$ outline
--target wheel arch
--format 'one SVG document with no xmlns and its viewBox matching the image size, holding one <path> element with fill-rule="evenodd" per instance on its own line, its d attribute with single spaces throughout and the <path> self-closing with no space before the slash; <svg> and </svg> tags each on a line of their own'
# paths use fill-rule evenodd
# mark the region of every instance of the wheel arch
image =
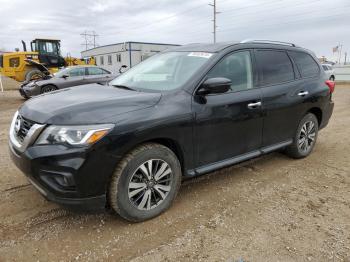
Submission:
<svg viewBox="0 0 350 262">
<path fill-rule="evenodd" d="M 179 161 L 180 162 L 182 174 L 184 174 L 184 154 L 182 149 L 180 145 L 176 140 L 169 138 L 162 137 L 160 138 L 154 138 L 143 142 L 137 145 L 136 146 L 136 147 L 140 145 L 140 144 L 151 143 L 157 143 L 162 145 L 168 148 L 175 154 Z"/>
<path fill-rule="evenodd" d="M 323 114 L 322 110 L 318 107 L 314 107 L 310 109 L 309 109 L 307 113 L 311 113 L 315 115 L 318 121 L 318 126 L 321 126 Z"/>
</svg>

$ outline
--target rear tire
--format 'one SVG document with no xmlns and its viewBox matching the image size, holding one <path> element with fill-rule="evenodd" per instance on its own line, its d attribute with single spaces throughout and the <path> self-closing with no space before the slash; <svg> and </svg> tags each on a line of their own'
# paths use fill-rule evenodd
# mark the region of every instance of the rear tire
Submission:
<svg viewBox="0 0 350 262">
<path fill-rule="evenodd" d="M 57 87 L 53 85 L 45 85 L 47 86 L 43 86 L 41 89 L 41 94 L 47 93 L 57 90 Z"/>
<path fill-rule="evenodd" d="M 37 69 L 33 69 L 33 70 L 27 72 L 25 76 L 25 78 L 26 82 L 30 82 L 31 81 L 40 79 L 44 77 L 44 75 L 41 71 Z"/>
<path fill-rule="evenodd" d="M 162 145 L 154 143 L 147 143 L 136 148 L 129 153 L 121 160 L 112 176 L 107 195 L 109 203 L 112 209 L 122 217 L 127 220 L 134 222 L 140 222 L 150 219 L 159 215 L 170 207 L 174 200 L 180 187 L 182 174 L 180 164 L 175 154 L 168 148 Z"/>
<path fill-rule="evenodd" d="M 315 115 L 311 113 L 307 113 L 300 122 L 298 127 L 292 144 L 286 148 L 286 152 L 289 156 L 297 159 L 306 157 L 311 153 L 316 143 L 318 132 L 318 121 Z"/>
</svg>

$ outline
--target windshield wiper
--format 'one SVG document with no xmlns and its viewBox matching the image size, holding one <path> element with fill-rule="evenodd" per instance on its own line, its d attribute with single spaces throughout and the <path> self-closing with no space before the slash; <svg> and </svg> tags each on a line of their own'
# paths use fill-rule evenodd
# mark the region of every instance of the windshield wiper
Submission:
<svg viewBox="0 0 350 262">
<path fill-rule="evenodd" d="M 112 86 L 123 89 L 129 90 L 136 91 L 136 90 L 130 87 L 123 85 L 112 85 Z"/>
</svg>

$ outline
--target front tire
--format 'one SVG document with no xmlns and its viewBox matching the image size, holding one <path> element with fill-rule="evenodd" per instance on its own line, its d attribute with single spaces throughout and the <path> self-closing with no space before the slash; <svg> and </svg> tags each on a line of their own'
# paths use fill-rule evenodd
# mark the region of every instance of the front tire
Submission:
<svg viewBox="0 0 350 262">
<path fill-rule="evenodd" d="M 57 87 L 53 85 L 45 85 L 47 86 L 43 86 L 41 89 L 41 94 L 52 92 L 58 89 L 57 88 Z"/>
<path fill-rule="evenodd" d="M 111 208 L 122 217 L 127 220 L 134 222 L 139 222 L 147 220 L 157 216 L 169 208 L 176 196 L 180 186 L 182 174 L 180 164 L 175 154 L 168 148 L 162 145 L 154 143 L 148 143 L 138 147 L 126 155 L 122 161 L 118 165 L 111 179 L 108 192 L 108 198 Z"/>
<path fill-rule="evenodd" d="M 315 115 L 311 113 L 307 113 L 300 122 L 293 140 L 293 144 L 287 147 L 286 153 L 290 156 L 297 159 L 306 157 L 311 153 L 316 143 L 318 132 L 318 121 Z"/>
</svg>

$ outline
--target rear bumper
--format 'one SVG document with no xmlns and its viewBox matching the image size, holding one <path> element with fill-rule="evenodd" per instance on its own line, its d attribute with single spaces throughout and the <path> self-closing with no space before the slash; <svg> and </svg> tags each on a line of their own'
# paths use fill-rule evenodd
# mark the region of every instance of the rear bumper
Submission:
<svg viewBox="0 0 350 262">
<path fill-rule="evenodd" d="M 321 124 L 319 128 L 320 129 L 321 129 L 327 126 L 329 122 L 329 120 L 332 115 L 334 107 L 334 102 L 332 101 L 331 100 L 323 110 L 323 114 Z"/>
</svg>

